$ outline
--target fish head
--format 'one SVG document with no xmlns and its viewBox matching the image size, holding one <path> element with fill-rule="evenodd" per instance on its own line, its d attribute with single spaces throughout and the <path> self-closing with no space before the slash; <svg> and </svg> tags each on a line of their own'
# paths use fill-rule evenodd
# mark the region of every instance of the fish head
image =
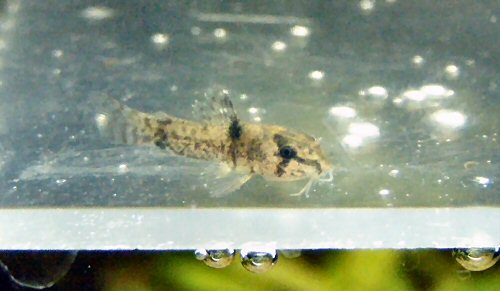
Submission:
<svg viewBox="0 0 500 291">
<path fill-rule="evenodd" d="M 270 126 L 266 130 L 267 133 L 262 146 L 264 150 L 267 161 L 262 169 L 264 178 L 271 180 L 291 181 L 303 179 L 307 178 L 312 179 L 317 179 L 332 170 L 332 165 L 325 156 L 318 140 L 309 135 L 290 130 L 279 126 Z"/>
</svg>

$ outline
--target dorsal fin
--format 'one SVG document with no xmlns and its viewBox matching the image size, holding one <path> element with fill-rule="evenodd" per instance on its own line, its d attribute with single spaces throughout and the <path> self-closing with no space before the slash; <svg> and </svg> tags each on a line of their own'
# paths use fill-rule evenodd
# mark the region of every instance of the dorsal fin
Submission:
<svg viewBox="0 0 500 291">
<path fill-rule="evenodd" d="M 214 125 L 229 125 L 234 121 L 238 119 L 232 103 L 229 97 L 229 91 L 226 89 L 213 89 L 204 93 L 203 100 L 195 100 L 193 107 L 193 115 L 202 122 Z"/>
</svg>

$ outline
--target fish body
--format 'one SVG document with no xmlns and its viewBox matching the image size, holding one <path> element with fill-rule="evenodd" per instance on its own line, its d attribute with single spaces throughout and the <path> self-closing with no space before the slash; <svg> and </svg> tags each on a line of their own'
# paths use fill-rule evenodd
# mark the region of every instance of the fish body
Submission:
<svg viewBox="0 0 500 291">
<path fill-rule="evenodd" d="M 96 121 L 101 134 L 107 137 L 113 142 L 123 144 L 152 145 L 164 150 L 168 150 L 176 155 L 198 159 L 218 161 L 241 173 L 248 175 L 247 179 L 241 179 L 242 183 L 246 182 L 251 176 L 257 174 L 269 180 L 290 181 L 305 179 L 316 180 L 325 173 L 330 171 L 332 167 L 323 154 L 319 142 L 311 136 L 276 125 L 262 124 L 242 122 L 237 116 L 226 91 L 221 91 L 210 97 L 204 103 L 196 103 L 194 107 L 198 114 L 206 117 L 200 122 L 179 118 L 162 112 L 152 113 L 146 113 L 131 108 L 107 96 L 100 96 L 98 100 L 99 105 L 97 110 Z"/>
</svg>

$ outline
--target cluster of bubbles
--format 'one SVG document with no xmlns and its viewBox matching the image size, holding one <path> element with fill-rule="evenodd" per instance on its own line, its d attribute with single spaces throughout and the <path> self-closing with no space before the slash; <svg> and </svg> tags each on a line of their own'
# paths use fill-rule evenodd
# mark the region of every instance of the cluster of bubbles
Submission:
<svg viewBox="0 0 500 291">
<path fill-rule="evenodd" d="M 464 268 L 469 271 L 483 271 L 492 267 L 500 260 L 500 248 L 470 248 L 466 249 L 455 249 L 452 254 L 458 263 Z M 254 273 L 261 273 L 269 270 L 278 262 L 278 251 L 274 248 L 258 246 L 253 246 L 250 248 L 244 248 L 240 250 L 240 260 L 243 267 L 247 270 Z M 209 249 L 199 249 L 195 251 L 195 258 L 202 261 L 208 266 L 215 268 L 224 268 L 230 265 L 234 260 L 236 253 L 234 249 L 225 248 L 227 249 L 207 250 Z M 301 254 L 301 250 L 281 250 L 280 254 L 287 258 L 298 258 Z"/>
<path fill-rule="evenodd" d="M 252 246 L 249 248 L 242 248 L 240 251 L 240 260 L 243 267 L 247 270 L 254 273 L 261 273 L 269 270 L 278 262 L 278 251 L 274 248 L 263 246 Z M 223 268 L 229 266 L 234 260 L 236 253 L 234 249 L 225 248 L 227 249 L 207 250 L 209 249 L 199 249 L 195 251 L 195 258 L 203 262 L 208 266 L 215 268 Z M 293 258 L 300 256 L 301 252 L 300 250 L 282 250 L 281 253 L 284 257 Z"/>
</svg>

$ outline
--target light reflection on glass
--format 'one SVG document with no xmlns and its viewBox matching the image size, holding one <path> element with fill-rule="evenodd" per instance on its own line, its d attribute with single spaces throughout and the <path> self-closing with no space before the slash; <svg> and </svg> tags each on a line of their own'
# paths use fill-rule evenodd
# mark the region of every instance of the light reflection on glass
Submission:
<svg viewBox="0 0 500 291">
<path fill-rule="evenodd" d="M 420 66 L 424 63 L 424 59 L 423 57 L 419 55 L 415 55 L 412 59 L 412 63 L 416 66 Z"/>
<path fill-rule="evenodd" d="M 59 49 L 54 50 L 52 52 L 52 56 L 55 58 L 61 58 L 63 55 L 63 51 Z"/>
<path fill-rule="evenodd" d="M 283 51 L 285 50 L 287 46 L 286 43 L 285 43 L 281 41 L 275 41 L 272 45 L 272 49 L 275 51 Z"/>
<path fill-rule="evenodd" d="M 460 73 L 460 69 L 456 65 L 452 64 L 449 65 L 445 67 L 445 72 L 448 78 L 454 79 L 458 77 Z"/>
<path fill-rule="evenodd" d="M 388 97 L 388 93 L 387 89 L 382 86 L 377 85 L 369 88 L 368 89 L 359 91 L 359 95 L 363 96 L 367 96 L 379 99 L 385 99 Z"/>
<path fill-rule="evenodd" d="M 459 111 L 455 111 L 446 109 L 442 109 L 432 113 L 430 117 L 432 121 L 443 127 L 447 129 L 453 129 L 453 130 L 462 128 L 465 124 L 467 119 L 465 115 Z"/>
<path fill-rule="evenodd" d="M 474 182 L 475 182 L 486 188 L 487 187 L 491 184 L 492 184 L 492 182 L 489 178 L 481 176 L 477 176 L 474 178 Z"/>
<path fill-rule="evenodd" d="M 361 147 L 361 146 L 363 143 L 363 138 L 359 137 L 361 136 L 353 135 L 347 135 L 342 139 L 342 143 L 345 147 L 355 149 Z"/>
<path fill-rule="evenodd" d="M 115 14 L 114 13 L 113 9 L 103 6 L 90 6 L 92 7 L 88 7 L 82 11 L 81 16 L 89 20 L 95 20 L 93 21 L 103 20 L 111 17 Z"/>
<path fill-rule="evenodd" d="M 422 86 L 418 89 L 409 89 L 405 91 L 399 96 L 393 99 L 393 103 L 398 106 L 405 106 L 409 109 L 414 108 L 412 109 L 427 107 L 435 107 L 440 105 L 439 101 L 452 97 L 455 93 L 454 91 L 442 85 L 438 84 L 428 84 Z"/>
<path fill-rule="evenodd" d="M 375 5 L 375 1 L 373 0 L 361 0 L 358 5 L 359 5 L 360 9 L 366 12 L 368 12 L 374 9 Z"/>
<path fill-rule="evenodd" d="M 249 113 L 252 114 L 257 114 L 258 112 L 258 108 L 254 107 L 250 107 L 248 110 Z"/>
<path fill-rule="evenodd" d="M 446 98 L 451 96 L 454 95 L 454 91 L 447 88 L 439 84 L 429 84 L 421 87 L 420 90 L 422 92 L 430 97 L 439 98 Z"/>
<path fill-rule="evenodd" d="M 258 123 L 262 121 L 262 119 L 261 115 L 265 113 L 265 110 L 260 108 L 255 107 L 251 107 L 247 110 L 251 117 L 251 118 L 253 121 Z"/>
<path fill-rule="evenodd" d="M 357 113 L 356 110 L 350 107 L 346 106 L 334 106 L 329 109 L 329 114 L 332 116 L 339 118 L 351 118 L 356 117 Z"/>
<path fill-rule="evenodd" d="M 168 34 L 160 33 L 156 33 L 151 36 L 151 40 L 154 44 L 159 45 L 164 45 L 168 43 L 169 39 L 169 38 Z"/>
<path fill-rule="evenodd" d="M 362 138 L 374 138 L 380 136 L 380 132 L 378 127 L 371 123 L 367 122 L 354 122 L 349 125 L 348 130 L 349 133 L 358 136 Z"/>
<path fill-rule="evenodd" d="M 104 114 L 97 114 L 95 118 L 96 123 L 98 128 L 102 130 L 103 129 L 108 125 L 108 117 Z"/>
<path fill-rule="evenodd" d="M 310 31 L 308 27 L 303 26 L 299 25 L 296 25 L 291 28 L 291 34 L 297 37 L 305 37 L 309 35 L 310 33 Z"/>
<path fill-rule="evenodd" d="M 216 38 L 221 39 L 226 38 L 227 34 L 227 31 L 225 29 L 221 28 L 216 28 L 213 32 L 213 34 Z"/>
<path fill-rule="evenodd" d="M 398 171 L 400 170 L 395 169 L 391 170 L 388 174 L 389 176 L 394 177 L 398 177 L 400 172 Z"/>
<path fill-rule="evenodd" d="M 354 149 L 360 148 L 362 146 L 368 141 L 372 141 L 380 136 L 380 132 L 379 128 L 375 125 L 371 123 L 367 122 L 353 122 L 348 125 L 347 130 L 348 134 L 343 137 L 342 142 L 343 146 L 347 148 Z"/>
<path fill-rule="evenodd" d="M 324 72 L 322 71 L 317 70 L 310 72 L 308 75 L 309 78 L 315 80 L 320 80 L 324 78 Z"/>
<path fill-rule="evenodd" d="M 201 28 L 197 26 L 193 26 L 190 31 L 192 35 L 197 36 L 199 36 L 201 33 Z"/>
<path fill-rule="evenodd" d="M 377 193 L 382 196 L 386 196 L 390 194 L 391 193 L 389 189 L 382 189 Z"/>
<path fill-rule="evenodd" d="M 405 91 L 402 95 L 403 99 L 405 99 L 411 101 L 420 102 L 425 100 L 426 98 L 426 94 L 420 90 L 407 90 L 409 91 Z"/>
</svg>

